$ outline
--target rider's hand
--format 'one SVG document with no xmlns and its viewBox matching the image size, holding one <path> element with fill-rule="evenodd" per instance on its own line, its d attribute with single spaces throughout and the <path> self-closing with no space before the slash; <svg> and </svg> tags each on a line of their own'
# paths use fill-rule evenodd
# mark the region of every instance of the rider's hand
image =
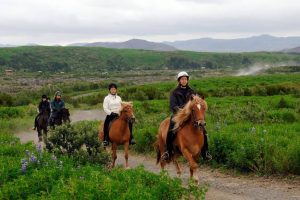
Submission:
<svg viewBox="0 0 300 200">
<path fill-rule="evenodd" d="M 112 112 L 111 115 L 113 117 L 117 117 L 120 116 L 116 113 Z"/>
</svg>

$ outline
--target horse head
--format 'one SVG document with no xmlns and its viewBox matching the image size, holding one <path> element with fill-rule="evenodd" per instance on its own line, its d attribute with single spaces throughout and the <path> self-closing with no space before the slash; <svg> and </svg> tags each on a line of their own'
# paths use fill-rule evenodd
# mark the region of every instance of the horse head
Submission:
<svg viewBox="0 0 300 200">
<path fill-rule="evenodd" d="M 198 95 L 193 95 L 187 104 L 181 109 L 176 113 L 173 119 L 175 123 L 174 130 L 178 129 L 180 127 L 188 121 L 191 120 L 195 127 L 200 128 L 200 127 L 204 127 L 206 123 L 205 120 L 205 112 L 207 109 L 207 104 L 203 97 L 199 97 Z"/>
<path fill-rule="evenodd" d="M 190 107 L 191 109 L 191 117 L 195 127 L 200 128 L 205 126 L 206 125 L 205 118 L 205 113 L 208 107 L 206 101 L 205 101 L 203 96 L 201 97 L 197 96 L 199 95 L 194 95 L 193 97 L 192 95 Z"/>
<path fill-rule="evenodd" d="M 135 122 L 135 118 L 134 113 L 133 106 L 132 102 L 122 102 L 121 105 L 120 116 L 124 116 L 124 117 L 127 121 L 131 123 Z"/>
</svg>

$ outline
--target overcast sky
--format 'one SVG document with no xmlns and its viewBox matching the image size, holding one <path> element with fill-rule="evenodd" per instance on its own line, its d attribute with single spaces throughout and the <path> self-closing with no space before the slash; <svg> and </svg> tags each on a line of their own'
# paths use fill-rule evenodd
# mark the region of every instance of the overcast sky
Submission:
<svg viewBox="0 0 300 200">
<path fill-rule="evenodd" d="M 168 41 L 192 39 L 205 37 L 222 38 L 237 38 L 263 34 L 270 34 L 276 36 L 300 36 L 300 0 L 147 0 L 25 0 L 0 0 L 0 44 L 25 44 L 29 43 L 48 44 L 67 44 L 76 42 L 121 41 L 137 38 L 153 41 Z"/>
</svg>

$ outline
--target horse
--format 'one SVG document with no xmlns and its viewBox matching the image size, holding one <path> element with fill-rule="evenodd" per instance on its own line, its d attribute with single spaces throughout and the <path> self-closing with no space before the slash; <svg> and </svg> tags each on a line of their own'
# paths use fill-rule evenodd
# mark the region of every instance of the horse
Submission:
<svg viewBox="0 0 300 200">
<path fill-rule="evenodd" d="M 162 121 L 159 127 L 157 138 L 155 145 L 156 150 L 157 154 L 157 165 L 159 162 L 162 170 L 163 170 L 166 164 L 172 160 L 176 168 L 178 176 L 182 175 L 181 174 L 181 169 L 177 160 L 178 157 L 182 155 L 185 157 L 189 164 L 190 168 L 190 178 L 191 178 L 198 182 L 198 177 L 196 174 L 198 166 L 197 161 L 201 153 L 201 150 L 204 144 L 204 126 L 206 125 L 205 120 L 205 113 L 208 107 L 206 102 L 203 97 L 199 97 L 197 94 L 188 101 L 186 105 L 175 114 L 173 120 L 175 124 L 173 131 L 177 133 L 175 140 L 173 141 L 173 145 L 175 152 L 171 157 L 170 161 L 166 162 L 161 159 L 161 155 L 165 150 L 167 134 L 170 121 L 170 118 L 166 118 L 166 119 Z"/>
<path fill-rule="evenodd" d="M 121 103 L 121 108 L 119 117 L 112 122 L 111 121 L 109 132 L 109 140 L 111 141 L 112 145 L 112 168 L 116 167 L 115 166 L 115 162 L 117 158 L 117 154 L 116 152 L 118 145 L 124 145 L 125 155 L 125 168 L 129 168 L 128 161 L 128 154 L 130 139 L 130 134 L 129 123 L 133 123 L 135 120 L 134 112 L 132 103 L 130 102 L 125 102 Z M 99 139 L 102 140 L 104 139 L 103 125 L 104 124 L 100 123 L 99 128 Z"/>
<path fill-rule="evenodd" d="M 47 137 L 47 127 L 48 123 L 49 113 L 48 111 L 43 111 L 39 116 L 37 120 L 37 129 L 39 141 L 40 143 L 42 140 L 43 135 L 46 135 Z"/>
<path fill-rule="evenodd" d="M 52 128 L 55 129 L 55 125 L 62 125 L 62 123 L 68 123 L 66 122 L 70 123 L 70 116 L 69 109 L 63 108 L 61 110 L 57 112 L 55 118 L 54 116 Z"/>
</svg>

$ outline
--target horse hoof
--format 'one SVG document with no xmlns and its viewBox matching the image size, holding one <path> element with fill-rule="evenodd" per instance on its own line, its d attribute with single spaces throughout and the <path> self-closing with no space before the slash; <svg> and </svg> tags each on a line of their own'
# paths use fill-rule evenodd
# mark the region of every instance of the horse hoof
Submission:
<svg viewBox="0 0 300 200">
<path fill-rule="evenodd" d="M 132 169 L 128 166 L 124 168 L 127 170 Z"/>
<path fill-rule="evenodd" d="M 198 186 L 199 184 L 199 177 L 197 176 L 193 176 L 192 179 Z"/>
</svg>

